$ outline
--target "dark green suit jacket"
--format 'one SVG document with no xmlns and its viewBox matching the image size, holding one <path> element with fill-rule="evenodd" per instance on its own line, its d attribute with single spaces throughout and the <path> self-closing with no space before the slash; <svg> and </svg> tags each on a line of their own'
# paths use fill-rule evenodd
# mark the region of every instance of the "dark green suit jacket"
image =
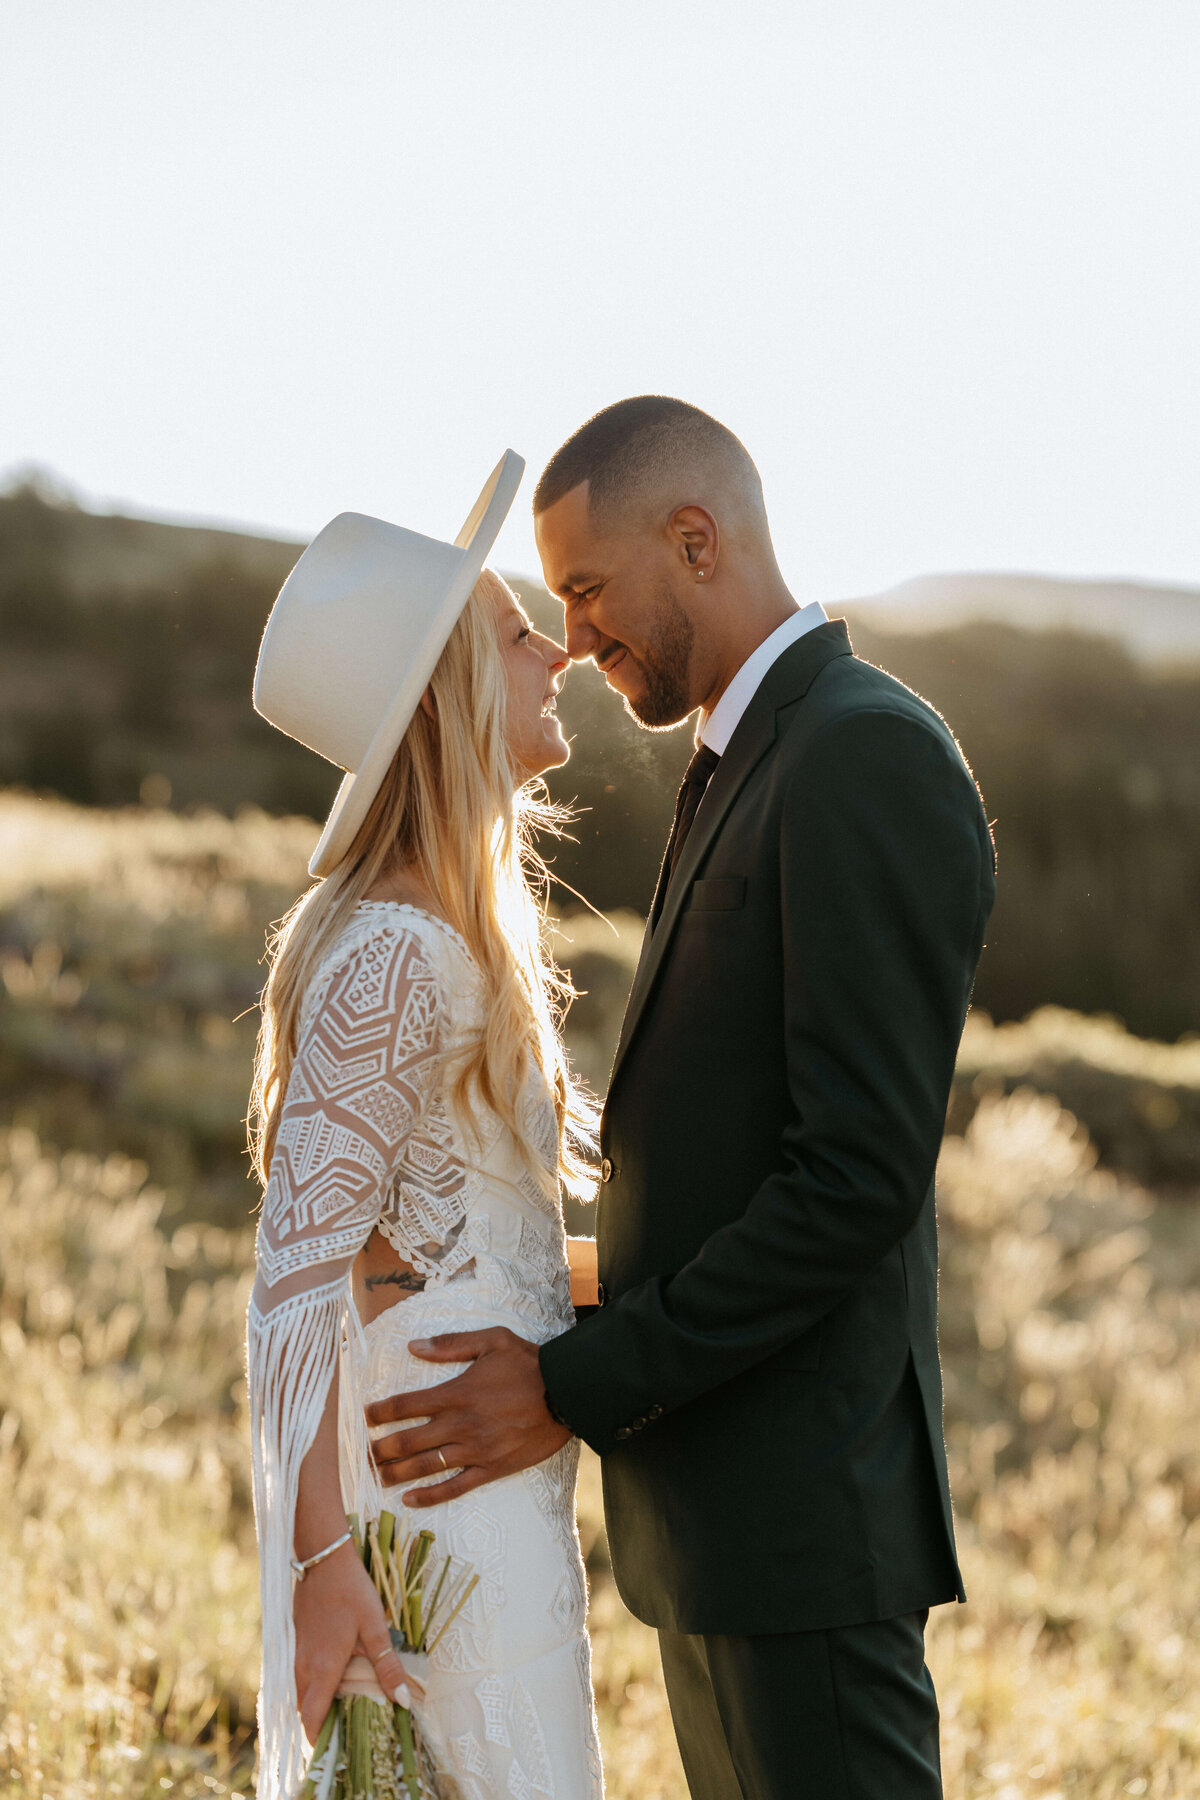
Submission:
<svg viewBox="0 0 1200 1800">
<path fill-rule="evenodd" d="M 601 1128 L 604 1171 L 597 1218 L 603 1306 L 540 1352 L 550 1403 L 602 1457 L 610 1549 L 619 1590 L 634 1614 L 661 1629 L 744 1634 L 826 1628 L 895 1616 L 961 1596 L 942 1434 L 933 1178 L 958 1044 L 995 887 L 992 845 L 977 788 L 950 731 L 932 708 L 888 675 L 854 658 L 844 624 L 814 629 L 778 658 L 743 716 L 705 794 L 634 980 Z"/>
</svg>

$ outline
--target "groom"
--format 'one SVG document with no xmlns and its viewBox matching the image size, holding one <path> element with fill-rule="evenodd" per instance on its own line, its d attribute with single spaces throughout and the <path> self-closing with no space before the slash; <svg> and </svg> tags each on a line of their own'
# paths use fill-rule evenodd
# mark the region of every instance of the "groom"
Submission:
<svg viewBox="0 0 1200 1800">
<path fill-rule="evenodd" d="M 462 1473 L 413 1499 L 440 1500 L 544 1459 L 574 1431 L 601 1454 L 615 1580 L 631 1611 L 658 1629 L 672 1715 L 694 1800 L 931 1800 L 940 1793 L 937 1704 L 922 1652 L 927 1608 L 963 1596 L 954 1545 L 941 1419 L 933 1178 L 956 1052 L 994 891 L 992 847 L 978 792 L 950 730 L 930 707 L 888 675 L 854 658 L 845 626 L 792 600 L 774 558 L 757 470 L 738 438 L 706 414 L 677 400 L 650 396 L 618 402 L 592 418 L 551 459 L 533 498 L 545 579 L 564 602 L 569 655 L 593 660 L 639 722 L 662 729 L 699 712 L 698 748 L 684 781 L 616 1056 L 602 1125 L 598 1311 L 540 1350 L 501 1330 L 437 1340 L 434 1359 L 475 1361 L 451 1382 L 371 1409 L 373 1423 L 431 1418 L 377 1446 L 385 1481 L 405 1482 L 438 1466 L 432 1440 L 452 1446 Z"/>
</svg>

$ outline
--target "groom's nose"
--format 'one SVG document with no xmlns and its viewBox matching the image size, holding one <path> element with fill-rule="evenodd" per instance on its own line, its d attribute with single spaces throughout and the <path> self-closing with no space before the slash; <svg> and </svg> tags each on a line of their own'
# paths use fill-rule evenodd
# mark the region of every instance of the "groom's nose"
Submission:
<svg viewBox="0 0 1200 1800">
<path fill-rule="evenodd" d="M 602 641 L 598 633 L 583 618 L 567 616 L 564 633 L 567 654 L 572 661 L 582 661 L 595 655 Z"/>
</svg>

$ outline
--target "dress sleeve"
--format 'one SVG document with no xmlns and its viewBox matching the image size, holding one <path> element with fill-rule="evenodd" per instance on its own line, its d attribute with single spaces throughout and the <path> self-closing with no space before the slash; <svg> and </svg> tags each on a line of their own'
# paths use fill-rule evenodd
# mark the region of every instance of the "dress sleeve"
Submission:
<svg viewBox="0 0 1200 1800">
<path fill-rule="evenodd" d="M 307 1008 L 287 1089 L 257 1236 L 256 1278 L 248 1312 L 247 1351 L 255 1512 L 259 1542 L 263 1624 L 263 1668 L 259 1702 L 260 1800 L 282 1800 L 296 1791 L 304 1774 L 305 1748 L 295 1693 L 291 1558 L 300 1466 L 314 1438 L 337 1363 L 349 1296 L 348 1269 L 379 1219 L 403 1149 L 428 1096 L 438 1064 L 440 1013 L 438 978 L 414 932 L 376 931 L 321 975 L 315 1003 Z"/>
</svg>

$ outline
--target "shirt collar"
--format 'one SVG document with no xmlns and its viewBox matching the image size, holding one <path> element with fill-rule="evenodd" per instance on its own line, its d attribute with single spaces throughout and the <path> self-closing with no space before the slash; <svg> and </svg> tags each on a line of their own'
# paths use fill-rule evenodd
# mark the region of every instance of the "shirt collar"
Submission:
<svg viewBox="0 0 1200 1800">
<path fill-rule="evenodd" d="M 828 621 L 828 616 L 820 602 L 813 602 L 798 610 L 772 632 L 748 657 L 724 691 L 711 713 L 701 716 L 696 742 L 706 744 L 716 755 L 723 755 L 736 728 L 767 673 L 782 653 L 805 634 Z"/>
</svg>

